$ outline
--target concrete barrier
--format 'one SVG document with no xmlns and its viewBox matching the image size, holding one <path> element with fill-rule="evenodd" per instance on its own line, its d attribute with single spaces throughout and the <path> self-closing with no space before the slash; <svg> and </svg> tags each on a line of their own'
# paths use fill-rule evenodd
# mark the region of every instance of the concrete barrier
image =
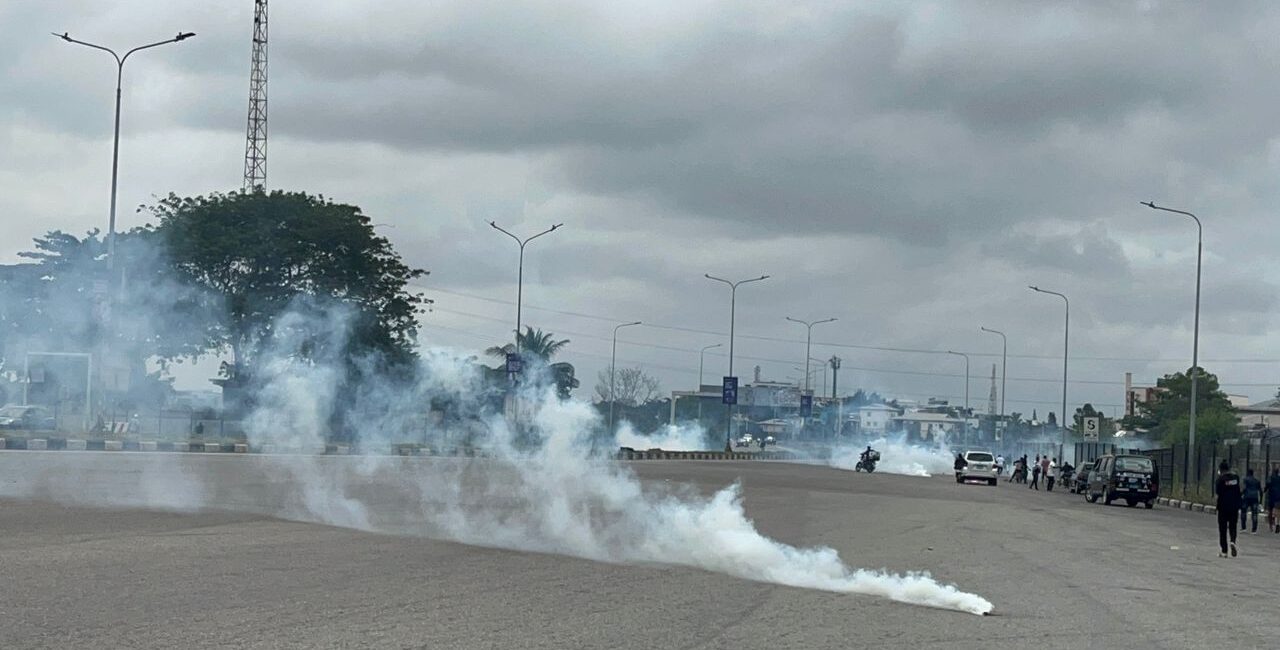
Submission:
<svg viewBox="0 0 1280 650">
<path fill-rule="evenodd" d="M 222 447 L 221 443 L 207 442 L 203 444 L 203 451 L 208 452 L 216 453 L 222 451 Z"/>
<path fill-rule="evenodd" d="M 1182 502 L 1179 500 L 1170 499 L 1167 503 L 1168 506 L 1176 509 L 1181 507 Z"/>
<path fill-rule="evenodd" d="M 178 452 L 185 452 L 190 451 L 190 442 L 173 442 L 173 451 Z"/>
<path fill-rule="evenodd" d="M 123 441 L 119 440 L 104 440 L 104 451 L 123 451 L 124 447 Z"/>
<path fill-rule="evenodd" d="M 0 450 L 6 449 L 6 441 L 4 438 L 0 438 Z"/>
<path fill-rule="evenodd" d="M 1204 508 L 1204 512 L 1210 514 L 1216 514 L 1217 510 L 1216 506 L 1210 505 L 1205 505 Z"/>
<path fill-rule="evenodd" d="M 351 452 L 351 447 L 348 445 L 334 445 L 333 448 L 332 453 L 336 455 L 349 455 Z"/>
<path fill-rule="evenodd" d="M 29 450 L 47 450 L 48 444 L 46 439 L 40 439 L 28 439 L 25 447 Z"/>
<path fill-rule="evenodd" d="M 65 445 L 65 449 L 69 451 L 85 451 L 87 448 L 87 441 L 80 439 L 67 439 Z"/>
<path fill-rule="evenodd" d="M 158 441 L 140 441 L 139 444 L 139 451 L 148 451 L 153 452 L 158 450 Z"/>
<path fill-rule="evenodd" d="M 1192 505 L 1192 510 L 1198 512 L 1204 512 L 1205 508 L 1204 504 L 1196 503 Z"/>
<path fill-rule="evenodd" d="M 233 453 L 248 453 L 249 449 L 248 445 L 244 443 L 235 443 L 233 446 Z"/>
</svg>

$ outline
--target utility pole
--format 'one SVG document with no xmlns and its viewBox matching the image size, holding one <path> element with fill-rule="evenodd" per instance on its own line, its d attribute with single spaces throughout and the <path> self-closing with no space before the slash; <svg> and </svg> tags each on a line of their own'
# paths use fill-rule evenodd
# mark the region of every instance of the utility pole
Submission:
<svg viewBox="0 0 1280 650">
<path fill-rule="evenodd" d="M 1192 366 L 1190 370 L 1191 382 L 1189 433 L 1188 447 L 1194 450 L 1197 427 L 1197 404 L 1199 368 L 1198 363 L 1198 348 L 1200 308 L 1203 228 L 1199 218 L 1191 212 L 1158 206 L 1151 202 L 1142 203 L 1152 209 L 1185 215 L 1194 220 L 1197 226 L 1197 258 L 1196 277 Z"/>
<path fill-rule="evenodd" d="M 968 355 L 964 353 L 952 351 L 947 351 L 947 354 L 959 356 L 963 357 L 965 361 L 965 385 L 964 389 L 965 411 L 963 422 L 964 422 L 963 429 L 964 433 L 965 443 L 969 444 L 969 432 L 968 423 L 969 401 L 970 367 L 970 360 Z"/>
<path fill-rule="evenodd" d="M 619 329 L 632 326 L 637 326 L 643 324 L 639 321 L 616 325 L 613 332 L 610 372 L 609 397 L 610 401 L 609 418 L 609 433 L 611 436 L 614 432 L 614 414 L 616 401 L 615 386 L 616 357 L 617 335 Z"/>
<path fill-rule="evenodd" d="M 1029 286 L 1031 290 L 1038 292 L 1057 296 L 1063 299 L 1065 307 L 1064 318 L 1064 343 L 1063 366 L 1062 409 L 1059 420 L 1060 432 L 1060 444 L 1065 446 L 1066 432 L 1066 420 L 1068 373 L 1069 343 L 1069 300 L 1066 295 L 1058 292 L 1042 289 L 1035 286 Z"/>
<path fill-rule="evenodd" d="M 740 284 L 762 281 L 767 279 L 771 276 L 765 275 L 755 278 L 747 279 L 734 282 L 706 274 L 703 275 L 708 279 L 723 283 L 729 286 L 731 290 L 731 303 L 728 372 L 728 377 L 733 377 L 734 341 L 736 314 L 736 290 Z M 732 422 L 734 410 L 734 404 L 727 404 L 726 445 L 726 453 L 732 453 Z"/>
</svg>

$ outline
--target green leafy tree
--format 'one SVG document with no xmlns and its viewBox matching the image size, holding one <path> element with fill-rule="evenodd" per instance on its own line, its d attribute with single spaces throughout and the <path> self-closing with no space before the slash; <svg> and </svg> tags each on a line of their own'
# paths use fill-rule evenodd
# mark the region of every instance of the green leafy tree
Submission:
<svg viewBox="0 0 1280 650">
<path fill-rule="evenodd" d="M 159 220 L 154 230 L 179 278 L 219 296 L 223 309 L 202 328 L 212 348 L 230 350 L 234 359 L 224 373 L 232 377 L 251 371 L 261 352 L 271 343 L 278 318 L 289 311 L 311 308 L 318 316 L 327 306 L 340 305 L 352 315 L 349 340 L 343 342 L 349 359 L 378 357 L 385 365 L 402 367 L 412 357 L 417 333 L 417 316 L 430 301 L 408 288 L 411 282 L 427 273 L 406 265 L 387 239 L 376 234 L 370 219 L 357 207 L 301 192 L 257 191 L 190 197 L 169 196 L 144 209 Z"/>
<path fill-rule="evenodd" d="M 1188 440 L 1191 385 L 1190 374 L 1180 372 L 1167 375 L 1157 381 L 1157 390 L 1153 400 L 1137 404 L 1137 413 L 1123 420 L 1124 427 L 1149 431 L 1170 443 L 1182 443 Z M 1234 434 L 1238 427 L 1235 411 L 1225 393 L 1220 390 L 1217 376 L 1199 369 L 1197 384 L 1197 442 L 1211 443 Z"/>
</svg>

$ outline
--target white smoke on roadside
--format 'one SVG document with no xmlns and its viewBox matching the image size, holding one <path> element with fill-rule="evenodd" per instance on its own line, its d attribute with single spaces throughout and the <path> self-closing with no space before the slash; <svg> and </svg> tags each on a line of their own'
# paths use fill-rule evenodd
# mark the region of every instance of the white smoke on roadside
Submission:
<svg viewBox="0 0 1280 650">
<path fill-rule="evenodd" d="M 928 445 L 907 442 L 905 434 L 878 438 L 867 443 L 882 454 L 875 471 L 909 476 L 928 477 L 953 471 L 953 458 L 942 442 L 937 445 Z M 866 445 L 854 445 L 850 444 L 833 447 L 827 461 L 829 466 L 840 469 L 854 470 Z"/>
<path fill-rule="evenodd" d="M 644 485 L 629 467 L 592 452 L 592 438 L 602 427 L 597 411 L 585 401 L 559 399 L 535 366 L 525 370 L 531 380 L 512 397 L 494 399 L 493 381 L 473 359 L 447 350 L 425 349 L 410 379 L 382 377 L 346 360 L 347 311 L 306 305 L 280 320 L 252 378 L 255 407 L 243 423 L 251 446 L 314 450 L 336 433 L 345 436 L 366 455 L 342 458 L 302 454 L 261 455 L 242 459 L 244 471 L 255 475 L 254 484 L 224 485 L 212 479 L 215 463 L 182 459 L 157 474 L 115 475 L 103 464 L 93 471 L 114 488 L 86 494 L 71 473 L 43 474 L 39 488 L 4 490 L 32 498 L 53 494 L 63 502 L 186 510 L 213 509 L 239 510 L 364 530 L 427 536 L 492 547 L 562 554 L 613 563 L 662 563 L 693 567 L 750 580 L 835 592 L 872 595 L 906 603 L 985 615 L 992 603 L 921 573 L 898 574 L 850 568 L 831 547 L 799 548 L 762 536 L 746 513 L 739 485 L 731 484 L 706 497 L 689 486 Z M 447 448 L 458 431 L 485 459 L 407 459 L 386 455 L 390 442 L 421 441 L 426 447 Z M 625 426 L 618 439 L 619 446 L 704 449 L 706 435 L 698 429 L 670 428 L 644 439 Z M 434 404 L 448 404 L 453 420 L 438 427 L 426 426 Z M 343 404 L 342 417 L 335 417 L 335 403 Z"/>
<path fill-rule="evenodd" d="M 619 426 L 615 438 L 616 447 L 626 447 L 638 450 L 659 449 L 670 451 L 703 451 L 712 449 L 716 446 L 708 441 L 706 430 L 697 424 L 664 425 L 654 432 L 649 434 L 637 433 L 630 422 L 624 421 Z"/>
</svg>

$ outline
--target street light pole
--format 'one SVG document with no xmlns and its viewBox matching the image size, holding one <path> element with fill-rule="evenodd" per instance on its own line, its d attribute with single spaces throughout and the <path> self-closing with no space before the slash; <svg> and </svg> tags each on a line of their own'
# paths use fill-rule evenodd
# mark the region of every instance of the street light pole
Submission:
<svg viewBox="0 0 1280 650">
<path fill-rule="evenodd" d="M 523 240 L 497 225 L 495 221 L 489 221 L 491 227 L 507 235 L 517 242 L 519 246 L 518 281 L 516 334 L 515 338 L 516 354 L 521 352 L 522 300 L 523 260 L 525 247 L 530 241 L 554 231 L 563 226 L 563 223 L 554 225 L 547 229 Z"/>
<path fill-rule="evenodd" d="M 613 333 L 612 352 L 610 370 L 610 382 L 609 397 L 610 401 L 609 420 L 609 431 L 611 435 L 614 431 L 614 411 L 616 402 L 615 385 L 616 357 L 617 335 L 619 329 L 626 327 L 641 325 L 641 321 L 636 321 L 615 326 Z"/>
<path fill-rule="evenodd" d="M 705 346 L 700 350 L 699 375 L 699 379 L 697 392 L 700 393 L 704 383 L 703 374 L 705 352 L 710 349 L 721 347 L 721 343 Z M 698 421 L 700 426 L 702 415 L 702 399 L 700 395 L 698 397 Z"/>
<path fill-rule="evenodd" d="M 804 388 L 806 393 L 810 391 L 809 378 L 809 360 L 811 352 L 811 336 L 813 326 L 824 323 L 835 322 L 837 318 L 831 318 L 810 322 L 786 316 L 785 319 L 805 326 L 807 331 L 805 361 L 805 384 Z"/>
<path fill-rule="evenodd" d="M 1202 241 L 1203 229 L 1199 218 L 1194 214 L 1190 212 L 1158 206 L 1151 202 L 1141 203 L 1153 209 L 1184 215 L 1194 220 L 1197 226 L 1197 258 L 1193 342 L 1193 359 L 1191 371 L 1191 383 L 1189 437 L 1188 444 L 1190 448 L 1194 449 L 1197 426 L 1197 393 L 1199 368 L 1198 367 L 1198 341 L 1200 310 L 1202 251 Z"/>
<path fill-rule="evenodd" d="M 107 52 L 112 55 L 117 64 L 117 80 L 115 96 L 115 107 L 109 220 L 107 236 L 107 266 L 109 273 L 114 270 L 118 175 L 118 157 L 119 149 L 123 67 L 129 56 L 139 51 L 185 40 L 195 36 L 194 32 L 179 33 L 173 38 L 136 47 L 128 51 L 121 57 L 115 51 L 107 47 L 71 38 L 68 33 L 59 34 L 53 33 L 53 35 L 67 42 Z"/>
<path fill-rule="evenodd" d="M 736 313 L 736 290 L 739 285 L 768 279 L 771 276 L 765 275 L 755 278 L 747 279 L 734 282 L 706 274 L 703 275 L 708 279 L 723 283 L 729 286 L 731 290 L 731 309 L 729 347 L 728 376 L 733 377 L 734 340 Z M 726 427 L 726 452 L 732 452 L 732 418 L 734 409 L 732 404 L 727 405 L 728 419 Z"/>
<path fill-rule="evenodd" d="M 951 351 L 947 351 L 947 354 L 959 356 L 963 357 L 965 361 L 965 388 L 964 392 L 965 408 L 964 423 L 963 427 L 965 442 L 966 446 L 969 442 L 969 430 L 968 426 L 969 402 L 970 366 L 970 361 L 969 356 L 965 353 Z"/>
<path fill-rule="evenodd" d="M 984 327 L 980 327 L 981 331 L 999 335 L 1002 339 L 1002 360 L 1001 383 L 1000 415 L 1002 418 L 1005 414 L 1005 405 L 1007 372 L 1007 338 L 1005 333 Z"/>
<path fill-rule="evenodd" d="M 1067 386 L 1068 373 L 1069 343 L 1069 300 L 1066 295 L 1058 292 L 1042 289 L 1035 286 L 1028 286 L 1031 290 L 1060 297 L 1064 300 L 1065 309 L 1064 322 L 1064 343 L 1063 366 L 1062 409 L 1059 422 L 1060 428 L 1060 444 L 1065 445 L 1066 432 Z"/>
</svg>

